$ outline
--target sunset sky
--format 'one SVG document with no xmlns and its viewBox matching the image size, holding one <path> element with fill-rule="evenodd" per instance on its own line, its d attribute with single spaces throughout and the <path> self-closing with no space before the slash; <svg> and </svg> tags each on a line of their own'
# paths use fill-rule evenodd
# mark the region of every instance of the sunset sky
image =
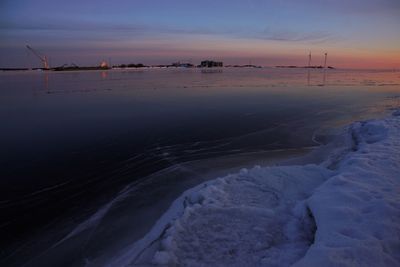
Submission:
<svg viewBox="0 0 400 267">
<path fill-rule="evenodd" d="M 338 67 L 369 68 L 400 68 L 400 0 L 289 0 L 285 1 L 259 0 L 203 0 L 199 1 L 179 0 L 114 1 L 104 0 L 91 1 L 21 0 L 17 1 L 3 0 L 0 3 L 0 67 L 24 67 L 41 66 L 40 62 L 24 48 L 27 43 L 49 57 L 52 66 L 74 63 L 80 65 L 96 65 L 103 60 L 111 60 L 112 64 L 131 63 L 158 64 L 167 64 L 176 61 L 191 61 L 196 64 L 203 59 L 223 60 L 225 64 L 246 64 L 250 61 L 254 64 L 267 66 L 282 65 L 306 65 L 309 50 L 313 55 L 313 64 L 318 65 L 323 63 L 323 52 L 328 52 L 328 64 Z"/>
</svg>

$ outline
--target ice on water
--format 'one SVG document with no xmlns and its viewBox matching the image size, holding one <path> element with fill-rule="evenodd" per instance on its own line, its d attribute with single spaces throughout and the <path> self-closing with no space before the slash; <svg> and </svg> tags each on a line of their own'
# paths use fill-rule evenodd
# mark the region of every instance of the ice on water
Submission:
<svg viewBox="0 0 400 267">
<path fill-rule="evenodd" d="M 178 266 L 358 266 L 400 266 L 400 113 L 396 110 L 393 115 L 381 120 L 374 120 L 354 123 L 347 128 L 347 135 L 351 142 L 341 153 L 318 165 L 308 165 L 265 167 L 257 166 L 251 169 L 244 169 L 238 173 L 206 182 L 187 191 L 177 199 L 146 236 L 109 261 L 108 266 L 150 266 L 155 265 Z M 337 161 L 333 165 L 332 158 Z"/>
<path fill-rule="evenodd" d="M 302 257 L 312 242 L 312 232 L 316 229 L 313 221 L 308 214 L 307 208 L 302 201 L 307 198 L 315 187 L 329 176 L 329 172 L 316 166 L 294 167 L 268 168 L 256 167 L 250 170 L 243 170 L 238 174 L 220 178 L 208 184 L 204 184 L 204 188 L 193 194 L 185 197 L 183 215 L 168 228 L 152 260 L 153 263 L 169 264 L 171 263 L 189 266 L 198 266 L 206 264 L 236 265 L 241 266 L 248 264 L 253 265 L 265 264 L 269 265 L 283 263 L 287 265 Z"/>
</svg>

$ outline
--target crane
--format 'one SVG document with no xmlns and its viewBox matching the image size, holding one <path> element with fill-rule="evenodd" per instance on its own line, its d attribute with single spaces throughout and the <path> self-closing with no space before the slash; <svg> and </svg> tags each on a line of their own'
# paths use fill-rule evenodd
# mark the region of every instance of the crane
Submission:
<svg viewBox="0 0 400 267">
<path fill-rule="evenodd" d="M 49 64 L 46 56 L 44 54 L 43 56 L 36 51 L 28 45 L 26 45 L 27 49 L 29 50 L 42 61 L 43 65 L 43 69 L 49 69 Z"/>
</svg>

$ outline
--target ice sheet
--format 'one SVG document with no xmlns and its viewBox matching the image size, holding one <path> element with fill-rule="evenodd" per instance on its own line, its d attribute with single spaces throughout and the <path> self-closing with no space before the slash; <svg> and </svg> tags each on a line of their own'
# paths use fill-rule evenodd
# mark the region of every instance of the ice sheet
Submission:
<svg viewBox="0 0 400 267">
<path fill-rule="evenodd" d="M 354 123 L 346 128 L 346 135 L 350 141 L 348 146 L 334 151 L 330 157 L 318 165 L 308 165 L 264 167 L 259 166 L 204 183 L 187 191 L 177 199 L 146 236 L 110 260 L 107 266 L 146 266 L 157 265 L 180 266 L 360 266 L 400 266 L 400 111 L 395 111 L 393 115 L 381 120 L 374 120 Z"/>
</svg>

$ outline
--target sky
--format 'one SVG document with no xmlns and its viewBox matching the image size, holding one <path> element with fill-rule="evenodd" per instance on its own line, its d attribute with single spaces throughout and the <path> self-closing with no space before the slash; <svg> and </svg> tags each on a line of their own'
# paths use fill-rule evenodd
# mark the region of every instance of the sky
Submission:
<svg viewBox="0 0 400 267">
<path fill-rule="evenodd" d="M 198 63 L 205 59 L 222 60 L 226 64 L 253 64 L 265 66 L 286 65 L 307 65 L 309 51 L 312 53 L 312 64 L 318 65 L 323 64 L 324 53 L 328 52 L 328 65 L 344 68 L 400 68 L 400 0 L 223 0 L 122 0 L 118 1 L 102 0 L 91 1 L 87 0 L 0 0 L 0 67 L 28 67 L 41 66 L 40 61 L 25 48 L 27 44 L 49 58 L 51 66 L 59 66 L 64 64 L 97 65 L 104 59 L 112 64 L 133 63 L 156 64 L 168 64 L 176 61 Z"/>
</svg>

